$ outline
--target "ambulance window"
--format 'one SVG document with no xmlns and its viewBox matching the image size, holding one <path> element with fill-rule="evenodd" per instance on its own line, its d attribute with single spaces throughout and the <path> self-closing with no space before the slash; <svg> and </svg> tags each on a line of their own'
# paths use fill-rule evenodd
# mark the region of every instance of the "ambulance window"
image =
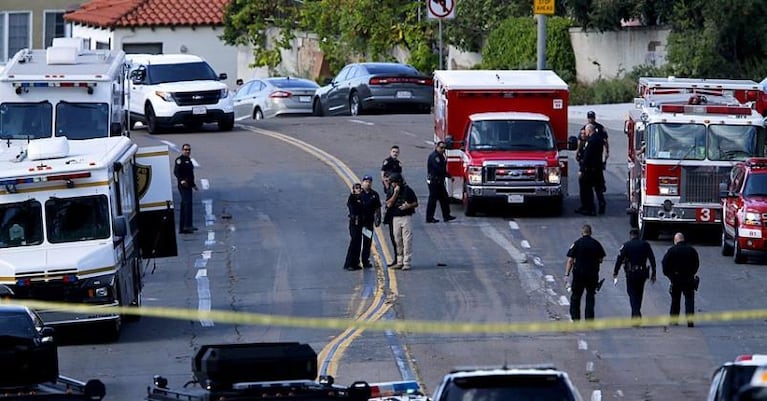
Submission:
<svg viewBox="0 0 767 401">
<path fill-rule="evenodd" d="M 36 103 L 3 103 L 0 107 L 0 139 L 31 139 L 46 138 L 51 136 L 52 105 L 47 101 Z"/>
<path fill-rule="evenodd" d="M 23 246 L 36 245 L 41 244 L 43 240 L 42 209 L 40 202 L 33 199 L 24 202 L 0 205 L 0 248 L 5 248 Z"/>
<path fill-rule="evenodd" d="M 51 198 L 45 202 L 46 226 L 48 241 L 54 243 L 71 242 L 110 238 L 110 216 L 108 203 L 106 195 L 93 196 L 70 198 Z"/>
<path fill-rule="evenodd" d="M 56 136 L 65 136 L 69 139 L 87 139 L 109 137 L 109 106 L 105 103 L 73 103 L 62 101 L 56 105 Z"/>
</svg>

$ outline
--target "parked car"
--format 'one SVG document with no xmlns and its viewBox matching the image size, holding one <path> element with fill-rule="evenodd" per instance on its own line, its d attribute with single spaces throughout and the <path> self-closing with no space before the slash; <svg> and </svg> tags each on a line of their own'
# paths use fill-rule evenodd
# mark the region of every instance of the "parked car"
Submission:
<svg viewBox="0 0 767 401">
<path fill-rule="evenodd" d="M 767 355 L 758 354 L 752 355 L 742 355 L 737 357 L 735 361 L 726 363 L 720 366 L 713 374 L 708 396 L 706 401 L 735 401 L 739 392 L 752 381 L 754 374 L 760 366 L 767 366 Z"/>
<path fill-rule="evenodd" d="M 250 118 L 257 120 L 283 115 L 312 114 L 312 100 L 319 85 L 313 81 L 307 79 L 291 77 L 271 77 L 273 78 L 256 79 L 246 82 L 237 92 L 234 98 L 235 120 Z"/>
<path fill-rule="evenodd" d="M 764 254 L 767 243 L 767 233 L 764 229 L 765 220 L 767 220 L 767 168 L 767 158 L 748 158 L 747 160 L 736 164 L 732 169 L 729 182 L 722 184 L 725 186 L 721 194 L 723 215 L 722 220 L 723 226 L 721 242 L 721 253 L 725 256 L 732 256 L 735 264 L 746 263 L 748 254 Z"/>
<path fill-rule="evenodd" d="M 37 313 L 27 307 L 18 305 L 0 305 L 0 370 L 0 388 L 7 388 L 28 386 L 48 382 L 55 382 L 58 378 L 58 362 L 57 347 L 53 338 L 54 329 L 45 325 Z"/>
<path fill-rule="evenodd" d="M 355 63 L 346 66 L 325 86 L 318 89 L 313 100 L 313 113 L 318 116 L 327 115 L 350 115 L 355 116 L 363 113 L 368 110 L 399 106 L 411 111 L 430 112 L 433 101 L 433 82 L 431 77 L 425 75 L 412 66 L 398 63 Z"/>
</svg>

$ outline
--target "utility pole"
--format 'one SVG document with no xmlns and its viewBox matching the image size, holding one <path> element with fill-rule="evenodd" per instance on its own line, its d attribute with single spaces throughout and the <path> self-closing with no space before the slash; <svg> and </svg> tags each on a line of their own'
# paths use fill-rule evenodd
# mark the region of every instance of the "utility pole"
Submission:
<svg viewBox="0 0 767 401">
<path fill-rule="evenodd" d="M 546 37 L 547 33 L 546 30 L 547 16 L 542 14 L 536 14 L 537 24 L 537 69 L 542 70 L 546 69 Z"/>
</svg>

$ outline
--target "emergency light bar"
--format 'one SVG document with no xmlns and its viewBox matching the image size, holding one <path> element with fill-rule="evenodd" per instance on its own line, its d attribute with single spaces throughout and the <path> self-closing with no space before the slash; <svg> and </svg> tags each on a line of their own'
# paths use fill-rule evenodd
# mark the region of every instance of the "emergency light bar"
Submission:
<svg viewBox="0 0 767 401">
<path fill-rule="evenodd" d="M 749 158 L 751 159 L 747 159 L 745 163 L 748 167 L 763 168 L 767 167 L 767 158 Z M 738 357 L 744 357 L 744 355 L 742 355 Z"/>
<path fill-rule="evenodd" d="M 668 104 L 664 104 L 660 106 L 660 112 L 690 114 L 711 114 L 734 115 L 751 115 L 752 109 L 748 107 L 742 106 L 712 105 L 690 105 Z"/>
<path fill-rule="evenodd" d="M 36 183 L 40 182 L 61 181 L 66 181 L 74 179 L 83 178 L 91 178 L 91 172 L 84 172 L 82 173 L 67 174 L 44 176 L 38 177 L 16 178 L 4 180 L 0 180 L 0 186 L 10 186 L 14 185 Z"/>
<path fill-rule="evenodd" d="M 370 398 L 388 397 L 407 395 L 420 395 L 420 387 L 416 381 L 397 381 L 395 382 L 385 382 L 372 384 L 370 385 L 371 393 Z"/>
<path fill-rule="evenodd" d="M 27 88 L 32 87 L 84 87 L 91 88 L 97 86 L 97 83 L 93 82 L 81 82 L 59 81 L 35 81 L 31 82 L 13 82 L 13 87 Z"/>
</svg>

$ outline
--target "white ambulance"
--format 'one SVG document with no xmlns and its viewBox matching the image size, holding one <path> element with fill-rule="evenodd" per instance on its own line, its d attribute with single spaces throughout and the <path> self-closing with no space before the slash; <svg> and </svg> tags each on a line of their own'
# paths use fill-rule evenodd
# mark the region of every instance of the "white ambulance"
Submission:
<svg viewBox="0 0 767 401">
<path fill-rule="evenodd" d="M 4 141 L 27 140 L 60 136 L 65 136 L 70 139 L 86 139 L 121 135 L 126 133 L 125 117 L 127 108 L 125 104 L 125 53 L 120 50 L 85 50 L 81 38 L 58 38 L 53 40 L 53 46 L 43 50 L 22 49 L 0 71 L 0 139 Z"/>
<path fill-rule="evenodd" d="M 177 254 L 171 186 L 169 152 L 165 145 L 140 148 L 126 136 L 83 140 L 69 140 L 64 137 L 35 139 L 26 144 L 0 147 L 0 282 L 13 290 L 14 298 L 93 305 L 93 312 L 83 314 L 57 310 L 39 310 L 43 320 L 50 325 L 66 325 L 97 322 L 109 338 L 117 339 L 122 321 L 120 314 L 99 312 L 101 306 L 140 306 L 144 259 L 173 256 Z"/>
</svg>

